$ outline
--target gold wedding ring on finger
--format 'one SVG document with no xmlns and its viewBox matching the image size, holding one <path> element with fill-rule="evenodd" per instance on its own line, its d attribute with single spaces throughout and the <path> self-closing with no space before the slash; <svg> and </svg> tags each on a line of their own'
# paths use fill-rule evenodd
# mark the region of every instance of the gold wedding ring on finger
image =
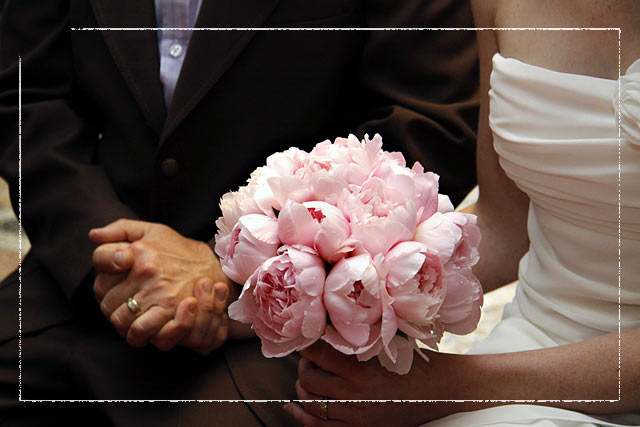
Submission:
<svg viewBox="0 0 640 427">
<path fill-rule="evenodd" d="M 319 401 L 320 415 L 321 418 L 325 420 L 329 419 L 328 418 L 328 401 L 324 400 L 325 401 Z"/>
<path fill-rule="evenodd" d="M 128 308 L 133 314 L 137 314 L 141 312 L 141 308 L 137 301 L 136 301 L 134 297 L 129 297 L 127 300 L 126 304 Z"/>
</svg>

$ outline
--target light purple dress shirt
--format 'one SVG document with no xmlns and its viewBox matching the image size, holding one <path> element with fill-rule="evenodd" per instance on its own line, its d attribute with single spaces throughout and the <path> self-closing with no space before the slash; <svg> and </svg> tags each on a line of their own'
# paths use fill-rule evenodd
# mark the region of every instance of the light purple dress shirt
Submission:
<svg viewBox="0 0 640 427">
<path fill-rule="evenodd" d="M 191 38 L 192 30 L 158 30 L 158 43 L 160 59 L 160 79 L 163 86 L 165 105 L 169 108 Z M 193 28 L 201 5 L 202 0 L 155 0 L 155 7 L 156 21 L 158 28 Z"/>
</svg>

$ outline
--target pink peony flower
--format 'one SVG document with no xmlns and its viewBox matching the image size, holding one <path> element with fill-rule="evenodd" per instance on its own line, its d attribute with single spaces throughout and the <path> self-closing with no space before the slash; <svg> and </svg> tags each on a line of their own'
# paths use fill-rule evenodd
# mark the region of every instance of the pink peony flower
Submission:
<svg viewBox="0 0 640 427">
<path fill-rule="evenodd" d="M 399 242 L 413 239 L 416 230 L 417 214 L 415 204 L 411 201 L 396 207 L 386 215 L 377 215 L 372 211 L 373 206 L 362 203 L 356 196 L 350 194 L 348 203 L 351 214 L 350 220 L 353 238 L 358 241 L 360 250 L 358 252 L 364 251 L 372 255 L 388 253 L 389 249 Z"/>
<path fill-rule="evenodd" d="M 354 243 L 350 238 L 351 232 L 349 224 L 340 210 L 334 206 L 324 202 L 315 201 L 302 204 L 288 201 L 278 216 L 278 235 L 283 244 L 299 244 L 315 248 L 321 257 L 330 263 L 334 263 L 343 258 L 355 248 Z"/>
<path fill-rule="evenodd" d="M 310 188 L 302 182 L 302 177 L 304 170 L 304 163 L 308 154 L 300 149 L 294 147 L 282 152 L 275 153 L 267 158 L 267 165 L 257 170 L 258 173 L 252 175 L 250 182 L 260 187 L 254 196 L 256 203 L 264 213 L 273 212 L 273 209 L 281 210 L 287 200 L 291 199 L 299 202 L 311 200 Z"/>
<path fill-rule="evenodd" d="M 476 327 L 481 315 L 481 307 L 483 303 L 483 299 L 482 286 L 478 280 L 473 274 L 470 268 L 458 268 L 454 266 L 447 266 L 445 274 L 445 278 L 446 296 L 438 312 L 438 319 L 436 319 L 436 327 L 441 335 L 441 331 L 448 331 L 455 334 L 462 335 L 472 332 Z"/>
<path fill-rule="evenodd" d="M 243 284 L 263 262 L 275 255 L 280 245 L 277 232 L 277 222 L 275 218 L 258 214 L 248 214 L 240 217 L 230 234 L 216 240 L 215 251 L 219 258 L 223 272 L 232 280 L 237 283 Z"/>
<path fill-rule="evenodd" d="M 435 324 L 438 336 L 445 330 L 457 334 L 464 334 L 472 332 L 475 328 L 480 317 L 483 298 L 481 285 L 471 271 L 471 267 L 476 264 L 479 258 L 477 247 L 480 241 L 480 232 L 476 225 L 476 216 L 455 212 L 442 213 L 438 212 L 417 227 L 415 240 L 424 244 L 431 251 L 435 251 L 443 265 L 444 285 L 446 292 L 445 298 L 440 307 Z"/>
<path fill-rule="evenodd" d="M 397 329 L 395 315 L 391 306 L 392 300 L 386 292 L 383 281 L 378 271 L 381 261 L 381 256 L 373 260 L 369 254 L 362 254 L 350 258 L 346 258 L 337 263 L 330 272 L 325 283 L 324 303 L 331 320 L 323 339 L 340 351 L 349 354 L 362 354 L 376 346 L 386 346 L 393 338 Z"/>
<path fill-rule="evenodd" d="M 215 222 L 218 229 L 217 239 L 221 238 L 231 233 L 237 223 L 239 218 L 245 215 L 262 213 L 259 207 L 256 203 L 253 196 L 260 188 L 255 185 L 248 185 L 239 188 L 237 191 L 224 194 L 220 201 L 220 205 L 222 216 Z"/>
<path fill-rule="evenodd" d="M 437 253 L 444 265 L 452 259 L 458 267 L 472 267 L 479 258 L 477 249 L 480 239 L 480 232 L 476 225 L 476 216 L 457 212 L 441 213 L 437 212 L 425 221 L 419 224 L 416 230 L 415 240 L 426 245 L 428 249 Z"/>
<path fill-rule="evenodd" d="M 329 140 L 319 144 L 311 151 L 307 160 L 310 170 L 313 171 L 321 168 L 331 172 L 334 176 L 339 177 L 344 180 L 347 185 L 361 185 L 371 174 L 379 161 L 381 141 L 380 136 L 374 137 L 374 142 L 368 140 L 368 137 L 362 142 L 352 135 L 347 138 L 337 138 L 332 144 Z"/>
<path fill-rule="evenodd" d="M 474 215 L 466 214 L 461 214 L 464 218 L 456 217 L 456 222 L 462 231 L 462 236 L 454 252 L 450 261 L 458 268 L 470 268 L 478 262 L 479 258 L 478 248 L 481 238 L 481 234 L 479 229 L 476 224 L 476 218 Z"/>
<path fill-rule="evenodd" d="M 430 345 L 434 345 L 435 334 L 433 333 L 436 314 L 445 300 L 446 290 L 444 283 L 444 275 L 443 266 L 438 256 L 428 251 L 425 245 L 417 242 L 402 242 L 397 245 L 386 255 L 384 264 L 388 272 L 386 285 L 389 293 L 393 300 L 392 306 L 397 316 L 398 328 L 406 334 L 424 341 Z"/>
<path fill-rule="evenodd" d="M 325 330 L 326 318 L 326 311 L 322 301 L 325 278 L 324 263 L 311 248 L 300 246 L 283 246 L 278 251 L 278 255 L 267 260 L 262 264 L 245 284 L 239 299 L 229 306 L 229 318 L 245 323 L 251 323 L 257 335 L 261 338 L 263 354 L 267 357 L 282 357 L 296 350 L 302 350 L 320 338 Z"/>
<path fill-rule="evenodd" d="M 244 283 L 241 298 L 230 306 L 229 313 L 232 319 L 251 323 L 262 341 L 263 353 L 269 357 L 283 356 L 306 347 L 321 337 L 336 349 L 365 361 L 377 356 L 383 367 L 403 375 L 410 370 L 417 339 L 435 348 L 443 332 L 466 333 L 474 329 L 480 316 L 482 289 L 470 269 L 478 260 L 479 231 L 475 224 L 475 216 L 454 212 L 448 196 L 438 194 L 438 175 L 424 170 L 418 162 L 408 169 L 402 153 L 382 151 L 382 138 L 377 135 L 360 141 L 354 136 L 319 143 L 309 153 L 293 148 L 269 156 L 265 165 L 252 173 L 246 186 L 224 196 L 221 201 L 222 216 L 217 221 L 216 252 L 220 257 L 223 270 L 234 281 Z"/>
</svg>

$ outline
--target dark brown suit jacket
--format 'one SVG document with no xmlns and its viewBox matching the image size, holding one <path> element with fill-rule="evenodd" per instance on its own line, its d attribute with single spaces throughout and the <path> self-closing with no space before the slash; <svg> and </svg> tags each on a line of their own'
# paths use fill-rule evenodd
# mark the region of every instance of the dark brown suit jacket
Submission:
<svg viewBox="0 0 640 427">
<path fill-rule="evenodd" d="M 165 223 L 188 237 L 209 241 L 214 235 L 220 195 L 239 186 L 268 155 L 295 145 L 306 150 L 321 140 L 356 132 L 382 133 L 385 149 L 402 151 L 410 163 L 416 160 L 440 174 L 441 191 L 458 201 L 475 183 L 474 167 L 477 65 L 473 31 L 266 31 L 251 29 L 220 31 L 194 31 L 170 109 L 165 108 L 160 81 L 156 31 L 76 30 L 72 28 L 155 28 L 153 0 L 7 0 L 0 17 L 0 174 L 9 181 L 14 206 L 22 210 L 23 226 L 33 245 L 22 271 L 22 334 L 33 332 L 70 319 L 101 317 L 90 291 L 92 246 L 87 237 L 88 230 L 123 217 Z M 456 0 L 413 1 L 353 0 L 204 0 L 195 27 L 213 28 L 304 27 L 469 27 L 472 23 L 467 4 Z M 0 342 L 17 336 L 17 279 L 15 274 L 0 287 Z M 18 57 L 22 63 L 22 194 L 18 195 Z"/>
</svg>

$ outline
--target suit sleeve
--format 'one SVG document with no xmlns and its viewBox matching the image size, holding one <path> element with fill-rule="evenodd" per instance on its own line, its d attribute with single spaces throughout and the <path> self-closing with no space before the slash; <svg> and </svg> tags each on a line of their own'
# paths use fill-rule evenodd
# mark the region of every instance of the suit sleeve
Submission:
<svg viewBox="0 0 640 427">
<path fill-rule="evenodd" d="M 80 111 L 73 103 L 73 74 L 67 0 L 53 0 L 31 2 L 20 0 L 6 0 L 0 18 L 0 175 L 8 181 L 15 212 L 21 207 L 23 227 L 32 243 L 32 253 L 56 280 L 70 299 L 91 270 L 93 245 L 88 238 L 88 230 L 120 218 L 135 218 L 134 213 L 119 201 L 103 169 L 93 161 L 99 138 L 90 118 L 92 112 Z M 19 62 L 21 62 L 21 145 L 19 139 Z"/>
<path fill-rule="evenodd" d="M 361 62 L 361 81 L 373 95 L 369 115 L 359 128 L 359 133 L 381 133 L 386 150 L 401 151 L 407 159 L 410 167 L 413 161 L 419 161 L 426 169 L 440 174 L 440 192 L 449 195 L 454 203 L 460 202 L 476 183 L 475 155 L 478 108 L 478 67 L 475 31 L 419 30 L 403 31 L 372 30 Z M 472 28 L 473 24 L 469 3 L 460 0 L 400 1 L 371 0 L 366 3 L 367 26 L 378 28 L 399 27 L 422 28 L 431 27 Z"/>
</svg>

